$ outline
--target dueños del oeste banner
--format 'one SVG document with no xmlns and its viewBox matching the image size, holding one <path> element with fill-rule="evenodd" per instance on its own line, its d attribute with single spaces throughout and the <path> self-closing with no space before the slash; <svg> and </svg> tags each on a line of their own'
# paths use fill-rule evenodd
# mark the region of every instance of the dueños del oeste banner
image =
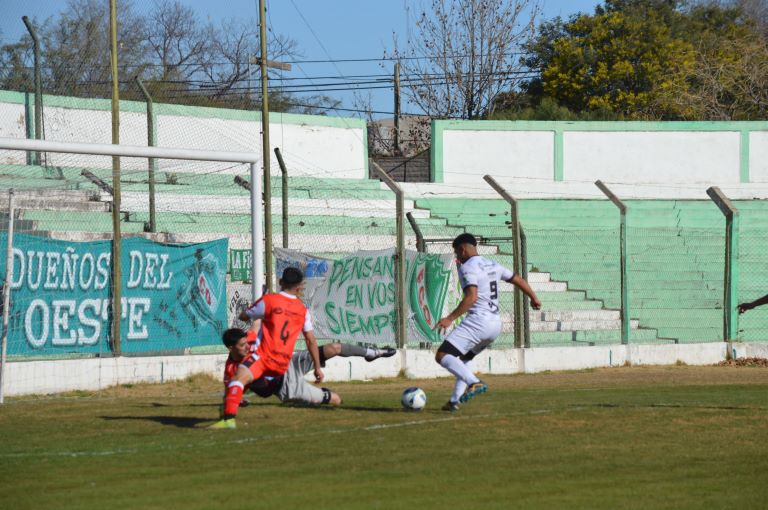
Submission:
<svg viewBox="0 0 768 510">
<path fill-rule="evenodd" d="M 112 301 L 111 278 L 112 241 L 80 242 L 64 241 L 17 233 L 14 237 L 8 344 L 8 354 L 19 355 L 110 352 Z M 221 332 L 226 326 L 226 260 L 228 243 L 226 239 L 192 245 L 167 245 L 140 238 L 125 238 L 122 243 L 121 349 L 126 353 L 133 353 L 182 349 L 193 346 L 219 344 Z M 5 281 L 7 235 L 0 234 L 3 255 L 0 259 L 0 277 Z"/>
<path fill-rule="evenodd" d="M 339 260 L 328 260 L 297 252 L 278 248 L 275 252 L 278 269 L 293 265 L 307 272 L 307 288 L 303 299 L 312 313 L 315 334 L 319 337 L 361 342 L 393 344 L 395 340 L 395 268 L 394 249 L 371 251 L 360 251 Z M 460 291 L 457 285 L 454 256 L 449 254 L 427 254 L 406 250 L 406 272 L 407 332 L 409 341 L 440 342 L 442 337 L 434 328 L 439 319 L 451 311 L 460 300 Z"/>
</svg>

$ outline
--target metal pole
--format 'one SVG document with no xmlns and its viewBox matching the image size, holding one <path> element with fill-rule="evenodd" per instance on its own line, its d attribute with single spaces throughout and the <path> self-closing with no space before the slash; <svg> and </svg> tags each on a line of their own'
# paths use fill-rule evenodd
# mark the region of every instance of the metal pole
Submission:
<svg viewBox="0 0 768 510">
<path fill-rule="evenodd" d="M 602 181 L 598 180 L 594 184 L 618 207 L 620 214 L 620 265 L 621 319 L 621 332 L 622 344 L 628 344 L 630 339 L 631 323 L 629 311 L 630 307 L 629 293 L 628 268 L 627 236 L 626 229 L 626 217 L 628 208 L 625 203 L 618 198 Z"/>
<path fill-rule="evenodd" d="M 530 309 L 530 301 L 527 295 L 522 295 L 523 303 L 523 317 L 524 321 L 523 342 L 525 348 L 531 348 L 530 323 L 529 317 Z M 527 241 L 524 229 L 520 225 L 521 249 L 521 255 L 522 277 L 528 282 L 527 257 Z"/>
<path fill-rule="evenodd" d="M 142 82 L 137 75 L 135 80 L 141 91 L 146 101 L 147 117 L 147 126 L 148 146 L 152 147 L 156 146 L 156 136 L 155 132 L 156 118 L 153 111 L 153 100 Z M 149 157 L 148 163 L 149 199 L 149 232 L 156 232 L 155 195 L 155 180 L 156 162 L 155 158 Z"/>
<path fill-rule="evenodd" d="M 426 253 L 426 244 L 422 233 L 411 212 L 407 212 L 406 216 L 414 232 L 416 237 L 417 251 L 422 253 Z"/>
<path fill-rule="evenodd" d="M 260 32 L 260 55 L 262 110 L 262 142 L 264 190 L 264 229 L 265 233 L 264 250 L 265 273 L 268 292 L 273 290 L 272 247 L 272 224 L 271 201 L 270 160 L 269 119 L 268 92 L 266 14 L 265 0 L 259 0 Z"/>
<path fill-rule="evenodd" d="M 121 233 L 120 214 L 121 202 L 120 179 L 120 156 L 112 156 L 113 186 L 114 191 L 112 213 L 113 232 L 112 273 L 113 304 L 112 311 L 112 333 L 113 351 L 116 356 L 121 354 L 121 286 L 122 282 L 121 271 Z M 110 52 L 112 91 L 111 107 L 112 123 L 112 143 L 119 146 L 119 94 L 117 40 L 117 0 L 110 0 Z"/>
<path fill-rule="evenodd" d="M 404 205 L 404 193 L 402 189 L 377 163 L 371 161 L 375 172 L 378 173 L 379 177 L 396 195 L 396 239 L 395 276 L 396 294 L 395 298 L 396 318 L 396 339 L 398 348 L 404 348 L 406 344 L 406 337 L 407 333 L 406 312 L 407 309 L 405 287 L 405 260 L 404 223 L 403 219 Z"/>
<path fill-rule="evenodd" d="M 34 102 L 35 106 L 34 117 L 34 133 L 35 139 L 42 139 L 43 135 L 42 124 L 43 107 L 42 100 L 42 88 L 40 62 L 40 47 L 38 38 L 35 30 L 27 16 L 23 16 L 22 19 L 27 28 L 30 35 L 33 41 L 34 88 Z M 37 165 L 41 164 L 40 153 L 33 153 L 33 164 Z"/>
<path fill-rule="evenodd" d="M 287 169 L 280 151 L 277 147 L 274 150 L 278 161 L 281 172 L 282 217 L 282 247 L 287 249 L 289 247 L 288 214 L 288 178 Z"/>
<path fill-rule="evenodd" d="M 726 219 L 724 283 L 723 330 L 724 341 L 736 340 L 738 333 L 738 315 L 737 311 L 738 301 L 738 289 L 739 267 L 738 263 L 739 253 L 739 240 L 740 218 L 739 211 L 718 187 L 710 187 L 706 192 L 724 214 Z"/>
<path fill-rule="evenodd" d="M 396 61 L 394 69 L 394 144 L 395 154 L 397 155 L 401 154 L 400 139 L 400 63 Z"/>
<path fill-rule="evenodd" d="M 0 351 L 0 404 L 4 403 L 4 397 L 5 371 L 7 354 L 8 328 L 10 305 L 10 297 L 11 283 L 13 280 L 13 258 L 12 254 L 13 244 L 14 222 L 14 190 L 9 188 L 9 217 L 7 235 L 6 260 L 6 267 L 5 282 L 3 288 L 3 309 L 2 318 L 3 330 Z"/>
<path fill-rule="evenodd" d="M 511 225 L 513 241 L 514 273 L 523 276 L 524 274 L 524 267 L 522 241 L 522 229 L 519 222 L 519 217 L 517 200 L 513 197 L 489 175 L 484 175 L 484 180 L 511 205 Z M 515 287 L 514 292 L 514 344 L 515 348 L 521 348 L 525 347 L 525 322 L 526 310 L 522 292 L 519 288 Z"/>
<path fill-rule="evenodd" d="M 263 236 L 261 220 L 259 213 L 261 202 L 261 194 L 259 177 L 256 163 L 250 163 L 250 169 L 251 185 L 250 189 L 251 207 L 251 269 L 252 297 L 254 301 L 262 295 L 264 281 L 262 274 L 263 261 L 262 260 L 262 242 Z"/>
</svg>

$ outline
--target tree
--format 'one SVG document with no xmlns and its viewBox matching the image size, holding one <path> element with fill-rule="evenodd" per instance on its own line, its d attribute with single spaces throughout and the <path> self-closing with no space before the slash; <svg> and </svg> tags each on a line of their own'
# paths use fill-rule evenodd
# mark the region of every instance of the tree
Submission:
<svg viewBox="0 0 768 510">
<path fill-rule="evenodd" d="M 703 45 L 697 49 L 696 64 L 687 77 L 690 86 L 669 91 L 670 101 L 675 101 L 687 110 L 694 112 L 695 118 L 711 120 L 768 120 L 768 40 L 757 37 L 735 37 L 721 39 L 714 45 Z"/>
<path fill-rule="evenodd" d="M 119 0 L 118 5 L 118 60 L 121 98 L 143 100 L 143 95 L 133 82 L 135 76 L 140 77 L 155 101 L 234 108 L 260 108 L 260 85 L 258 79 L 252 80 L 250 75 L 259 76 L 259 67 L 251 62 L 258 54 L 257 24 L 251 20 L 223 20 L 219 26 L 203 22 L 194 11 L 177 0 L 156 0 L 146 15 L 137 15 L 130 0 Z M 109 21 L 108 2 L 101 0 L 69 0 L 64 12 L 41 23 L 35 21 L 42 48 L 43 88 L 45 93 L 85 97 L 111 97 L 111 72 L 109 48 Z M 32 91 L 32 45 L 30 37 L 25 34 L 15 43 L 0 46 L 0 87 L 4 89 Z M 321 95 L 297 100 L 288 92 L 270 90 L 270 110 L 306 113 L 325 112 L 324 107 L 337 107 L 339 102 Z M 299 55 L 295 41 L 282 35 L 272 35 L 268 42 L 269 59 L 283 59 Z"/>
<path fill-rule="evenodd" d="M 534 31 L 534 21 L 539 12 L 537 0 L 431 0 L 430 9 L 423 9 L 404 48 L 399 48 L 396 39 L 394 49 L 389 56 L 401 59 L 403 90 L 408 99 L 427 115 L 434 117 L 454 117 L 473 119 L 481 117 L 492 108 L 494 97 L 502 90 L 513 87 L 521 80 L 521 67 L 517 52 L 520 46 Z"/>
<path fill-rule="evenodd" d="M 762 108 L 751 103 L 761 100 L 764 83 L 760 58 L 764 55 L 752 25 L 739 9 L 720 6 L 715 2 L 689 3 L 677 0 L 608 0 L 596 8 L 594 15 L 578 15 L 565 22 L 560 19 L 541 25 L 538 37 L 527 46 L 530 53 L 525 63 L 540 76 L 523 84 L 527 102 L 534 108 L 548 97 L 580 118 L 592 115 L 605 118 L 646 119 L 695 119 L 754 118 Z"/>
<path fill-rule="evenodd" d="M 100 0 L 69 0 L 66 8 L 56 20 L 50 18 L 37 30 L 41 41 L 44 70 L 43 86 L 46 93 L 87 97 L 109 97 L 111 74 L 109 32 L 109 4 Z M 128 0 L 118 2 L 118 45 L 119 73 L 124 76 L 132 76 L 139 73 L 147 61 L 146 44 L 142 37 L 144 19 L 134 13 L 132 3 Z"/>
<path fill-rule="evenodd" d="M 686 114 L 676 105 L 665 104 L 657 100 L 661 91 L 676 86 L 676 81 L 684 80 L 684 71 L 691 67 L 694 61 L 693 45 L 677 37 L 672 28 L 676 21 L 677 12 L 667 2 L 664 9 L 658 2 L 640 2 L 629 0 L 620 2 L 607 2 L 605 8 L 597 8 L 595 16 L 579 15 L 566 22 L 559 19 L 542 26 L 539 37 L 527 47 L 531 54 L 526 63 L 540 75 L 523 87 L 531 94 L 553 98 L 559 104 L 575 112 L 603 110 L 615 113 L 629 119 L 677 118 Z"/>
</svg>

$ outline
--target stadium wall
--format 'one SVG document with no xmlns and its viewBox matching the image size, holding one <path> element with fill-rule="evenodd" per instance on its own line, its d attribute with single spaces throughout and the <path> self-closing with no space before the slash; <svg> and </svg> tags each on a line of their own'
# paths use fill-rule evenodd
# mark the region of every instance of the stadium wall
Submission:
<svg viewBox="0 0 768 510">
<path fill-rule="evenodd" d="M 270 117 L 270 148 L 279 147 L 292 175 L 310 175 L 318 177 L 353 178 L 368 178 L 367 130 L 365 121 L 359 119 L 271 112 Z M 260 112 L 155 103 L 157 146 L 189 149 L 262 153 Z M 50 141 L 92 143 L 111 143 L 111 101 L 106 99 L 88 99 L 43 95 L 45 139 Z M 30 94 L 0 90 L 0 137 L 26 138 L 26 111 L 33 111 L 26 106 L 34 97 Z M 147 145 L 146 103 L 134 101 L 120 101 L 120 144 L 143 146 Z M 54 166 L 65 163 L 69 166 L 111 167 L 111 157 L 83 156 L 48 154 L 48 164 Z M 25 164 L 25 152 L 7 153 L 1 164 Z M 185 163 L 178 161 L 160 160 L 160 170 L 172 171 Z M 190 172 L 205 173 L 212 170 L 199 162 L 182 169 Z M 145 162 L 137 158 L 124 160 L 123 167 L 130 170 L 131 165 L 145 166 Z M 272 150 L 271 173 L 279 173 L 279 166 Z M 233 167 L 230 173 L 243 173 L 241 168 Z"/>
<path fill-rule="evenodd" d="M 768 122 L 568 122 L 435 120 L 432 124 L 432 172 L 435 182 L 450 184 L 476 183 L 485 173 L 500 178 L 528 180 L 534 182 L 591 183 L 598 179 L 608 182 L 666 185 L 700 183 L 735 184 L 768 182 Z"/>
<path fill-rule="evenodd" d="M 93 391 L 121 384 L 154 383 L 183 379 L 191 375 L 202 373 L 218 378 L 222 375 L 226 356 L 222 354 L 143 357 L 93 358 L 89 359 L 21 361 L 10 362 L 6 365 L 5 382 L 5 394 L 11 396 L 57 393 L 76 390 Z M 478 372 L 488 374 L 536 373 L 546 371 L 575 370 L 626 365 L 673 365 L 679 363 L 690 365 L 712 365 L 726 359 L 729 353 L 735 357 L 768 357 L 768 344 L 732 343 L 709 343 L 666 345 L 628 345 L 532 348 L 524 349 L 488 350 L 477 357 L 474 366 Z M 397 356 L 368 363 L 361 358 L 336 358 L 329 360 L 324 371 L 328 382 L 396 377 L 402 372 L 409 378 L 425 378 L 448 377 L 448 373 L 434 362 L 434 353 L 428 350 L 404 350 Z"/>
</svg>

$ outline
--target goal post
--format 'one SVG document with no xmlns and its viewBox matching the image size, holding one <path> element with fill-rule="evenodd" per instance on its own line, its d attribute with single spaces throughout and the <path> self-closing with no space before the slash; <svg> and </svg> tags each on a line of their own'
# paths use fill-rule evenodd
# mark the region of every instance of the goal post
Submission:
<svg viewBox="0 0 768 510">
<path fill-rule="evenodd" d="M 251 193 L 251 227 L 252 273 L 252 296 L 259 296 L 264 283 L 262 272 L 255 269 L 262 267 L 263 251 L 263 233 L 259 211 L 261 200 L 260 173 L 256 163 L 262 162 L 258 153 L 214 151 L 121 145 L 60 142 L 10 138 L 0 138 L 0 150 L 12 150 L 111 156 L 142 158 L 168 159 L 246 163 L 250 165 Z"/>
<path fill-rule="evenodd" d="M 231 318 L 234 300 L 237 306 L 260 296 L 264 285 L 261 174 L 259 153 L 213 151 L 121 145 L 57 142 L 0 137 L 0 245 L 6 248 L 0 270 L 4 294 L 10 293 L 10 305 L 6 302 L 1 359 L 7 346 L 11 361 L 132 355 L 207 353 L 220 348 L 222 321 Z M 164 219 L 158 232 L 147 230 L 147 160 L 152 157 L 166 176 L 157 200 Z M 250 281 L 231 286 L 227 281 L 229 248 L 250 248 Z M 120 220 L 127 228 L 117 237 L 109 219 L 117 193 L 122 193 Z M 10 379 L 6 367 L 0 367 L 0 400 L 5 386 L 12 396 L 20 384 L 12 378 L 18 367 L 12 366 Z M 112 182 L 107 158 L 116 156 L 125 159 L 120 178 L 122 190 Z M 232 182 L 232 175 L 249 175 L 253 187 L 247 193 Z M 26 165 L 25 152 L 48 154 L 43 165 Z M 122 350 L 115 350 L 114 325 L 121 324 Z M 208 312 L 196 292 L 204 296 L 204 287 L 211 291 Z M 109 255 L 117 243 L 125 246 L 119 258 Z M 56 376 L 75 384 L 76 373 L 63 373 Z M 113 290 L 119 284 L 125 291 L 119 302 Z M 115 279 L 115 265 L 123 275 L 118 283 Z M 18 202 L 14 209 L 8 198 L 15 194 Z M 233 287 L 238 295 L 228 295 Z"/>
</svg>

